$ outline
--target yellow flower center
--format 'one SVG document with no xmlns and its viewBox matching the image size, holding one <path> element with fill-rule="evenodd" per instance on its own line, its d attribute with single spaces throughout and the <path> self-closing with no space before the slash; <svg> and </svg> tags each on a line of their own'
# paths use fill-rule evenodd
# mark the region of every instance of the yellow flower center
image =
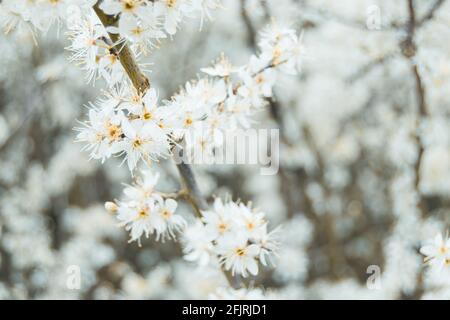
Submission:
<svg viewBox="0 0 450 320">
<path fill-rule="evenodd" d="M 261 73 L 257 75 L 255 79 L 255 80 L 257 84 L 261 84 L 263 83 L 265 79 L 263 74 Z"/>
<path fill-rule="evenodd" d="M 143 208 L 145 209 L 141 209 L 138 213 L 138 218 L 144 218 L 149 216 L 149 212 L 148 208 Z"/>
<path fill-rule="evenodd" d="M 167 6 L 171 8 L 175 6 L 177 1 L 175 0 L 166 0 L 166 2 Z"/>
<path fill-rule="evenodd" d="M 139 28 L 141 27 L 137 27 L 131 30 L 131 31 L 134 35 L 138 36 L 142 34 L 144 30 L 145 29 Z"/>
<path fill-rule="evenodd" d="M 153 116 L 151 112 L 145 111 L 142 117 L 143 117 L 144 120 L 149 120 L 153 118 Z"/>
<path fill-rule="evenodd" d="M 227 229 L 227 225 L 226 224 L 222 222 L 222 223 L 219 224 L 218 227 L 220 233 L 224 233 Z"/>
<path fill-rule="evenodd" d="M 123 2 L 123 6 L 125 10 L 129 10 L 130 11 L 134 9 L 136 4 L 134 0 L 124 0 Z"/>
<path fill-rule="evenodd" d="M 139 139 L 135 139 L 133 142 L 133 147 L 135 148 L 139 148 L 142 144 L 142 143 L 141 139 L 137 138 Z"/>
<path fill-rule="evenodd" d="M 107 130 L 108 138 L 111 140 L 115 140 L 119 138 L 122 134 L 122 131 L 120 127 L 116 125 L 110 123 L 109 122 L 107 126 Z"/>
<path fill-rule="evenodd" d="M 173 214 L 169 211 L 165 209 L 166 210 L 162 210 L 161 215 L 164 217 L 162 218 L 169 219 L 172 215 Z"/>
</svg>

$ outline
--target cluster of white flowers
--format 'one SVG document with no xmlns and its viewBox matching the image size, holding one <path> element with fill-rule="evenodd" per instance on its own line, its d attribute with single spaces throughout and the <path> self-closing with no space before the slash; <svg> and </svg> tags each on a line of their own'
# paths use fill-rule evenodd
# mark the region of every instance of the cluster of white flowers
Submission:
<svg viewBox="0 0 450 320">
<path fill-rule="evenodd" d="M 103 78 L 108 85 L 113 86 L 121 82 L 124 77 L 124 72 L 117 55 L 112 49 L 114 44 L 110 41 L 106 30 L 95 13 L 90 9 L 84 16 L 80 15 L 75 18 L 69 26 L 68 36 L 71 42 L 67 49 L 72 52 L 71 60 L 80 66 L 86 72 L 88 82 L 95 82 L 99 77 Z"/>
<path fill-rule="evenodd" d="M 92 9 L 71 22 L 69 36 L 71 44 L 68 48 L 73 54 L 71 59 L 79 63 L 87 73 L 89 82 L 100 77 L 107 81 L 109 89 L 102 99 L 89 105 L 89 119 L 78 129 L 77 141 L 84 142 L 91 158 L 104 160 L 114 155 L 123 155 L 132 174 L 142 159 L 147 164 L 172 155 L 175 147 L 181 146 L 185 153 L 195 157 L 213 154 L 215 149 L 223 143 L 221 136 L 222 130 L 250 127 L 250 116 L 267 103 L 266 99 L 272 97 L 272 89 L 276 81 L 278 71 L 294 75 L 300 70 L 305 53 L 301 40 L 294 30 L 273 22 L 262 31 L 259 44 L 260 53 L 251 57 L 249 63 L 240 67 L 235 66 L 223 55 L 210 67 L 201 69 L 208 76 L 185 84 L 183 89 L 167 101 L 159 104 L 157 91 L 153 88 L 136 88 L 126 79 L 119 60 L 122 45 L 129 44 L 136 57 L 152 48 L 158 39 L 175 33 L 181 17 L 200 10 L 203 16 L 209 16 L 209 10 L 218 6 L 218 1 L 158 1 L 154 2 L 106 0 L 100 3 L 99 8 L 106 14 L 119 19 L 117 26 L 104 26 Z M 202 218 L 183 232 L 186 260 L 199 260 L 201 265 L 218 263 L 233 275 L 238 274 L 244 276 L 258 274 L 258 263 L 268 266 L 278 247 L 274 232 L 268 232 L 264 213 L 252 210 L 250 205 L 232 202 L 224 203 L 216 198 L 213 211 L 202 211 Z M 105 206 L 109 211 L 117 213 L 117 217 L 130 233 L 132 241 L 140 241 L 143 234 L 147 237 L 155 233 L 157 239 L 175 238 L 175 233 L 183 230 L 187 224 L 181 216 L 174 213 L 178 203 L 172 198 L 154 190 L 158 177 L 150 171 L 145 171 L 135 184 L 124 189 L 125 199 L 115 202 L 107 202 Z M 110 34 L 119 34 L 117 43 L 112 43 Z"/>
<path fill-rule="evenodd" d="M 267 103 L 267 98 L 272 97 L 272 90 L 277 80 L 277 76 L 279 72 L 295 74 L 300 71 L 302 62 L 305 56 L 305 50 L 300 38 L 296 35 L 295 30 L 281 26 L 274 22 L 266 27 L 260 34 L 261 38 L 259 45 L 260 53 L 257 57 L 252 55 L 247 65 L 239 67 L 233 66 L 223 54 L 212 67 L 201 69 L 210 77 L 187 83 L 184 90 L 175 96 L 167 105 L 179 111 L 177 116 L 182 122 L 186 153 L 190 157 L 200 157 L 204 159 L 212 156 L 215 149 L 221 147 L 223 140 L 223 131 L 250 127 L 252 120 L 251 116 Z"/>
<path fill-rule="evenodd" d="M 176 33 L 177 27 L 183 16 L 190 16 L 198 12 L 203 16 L 210 17 L 210 10 L 220 7 L 218 0 L 163 0 L 150 2 L 138 0 L 105 0 L 100 3 L 99 8 L 106 14 L 118 19 L 117 26 L 104 27 L 96 14 L 91 9 L 87 10 L 82 7 L 76 7 L 68 23 L 69 30 L 68 34 L 71 44 L 68 48 L 73 54 L 72 59 L 83 67 L 87 72 L 89 81 L 95 81 L 100 77 L 104 79 L 109 86 L 113 86 L 121 82 L 124 77 L 124 72 L 119 62 L 117 54 L 125 43 L 129 44 L 131 49 L 139 59 L 141 53 L 147 54 L 148 51 L 155 47 L 160 38 L 166 38 L 166 33 L 172 35 Z M 118 35 L 118 41 L 114 42 L 109 38 L 108 33 Z"/>
<path fill-rule="evenodd" d="M 157 92 L 153 87 L 142 94 L 137 92 L 129 82 L 123 81 L 121 85 L 115 85 L 106 95 L 95 104 L 90 104 L 89 119 L 79 130 L 78 141 L 85 142 L 92 158 L 105 160 L 115 154 L 125 154 L 129 168 L 132 172 L 141 158 L 147 163 L 169 156 L 172 152 L 174 145 L 182 142 L 187 156 L 193 158 L 213 156 L 214 149 L 223 145 L 223 131 L 250 126 L 252 114 L 266 104 L 266 99 L 272 96 L 272 88 L 276 82 L 277 70 L 287 66 L 291 73 L 299 67 L 304 54 L 303 46 L 293 30 L 288 28 L 282 28 L 273 23 L 261 33 L 261 55 L 250 57 L 250 61 L 246 66 L 234 67 L 224 55 L 211 67 L 202 69 L 209 77 L 186 83 L 184 89 L 169 100 L 159 105 Z M 98 55 L 97 48 L 93 51 L 80 49 L 90 41 L 77 41 L 71 46 L 84 55 Z M 115 76 L 115 67 L 109 67 L 107 73 L 101 71 L 105 79 L 110 79 L 114 85 L 124 72 L 119 68 L 119 76 Z M 111 53 L 107 52 L 102 58 L 116 66 L 120 65 Z M 97 73 L 88 67 L 91 79 Z"/>
<path fill-rule="evenodd" d="M 110 30 L 110 32 L 115 32 L 120 34 L 122 38 L 128 40 L 139 47 L 145 53 L 147 48 L 154 45 L 153 41 L 166 37 L 166 33 L 173 36 L 176 32 L 179 24 L 184 17 L 194 16 L 200 13 L 202 21 L 204 17 L 211 17 L 210 11 L 220 7 L 220 0 L 162 0 L 152 1 L 130 0 L 105 0 L 100 4 L 100 8 L 108 15 L 116 16 L 120 15 L 117 30 Z"/>
<path fill-rule="evenodd" d="M 62 0 L 58 1 L 44 0 L 29 1 L 25 0 L 5 0 L 0 3 L 0 25 L 5 33 L 9 33 L 13 31 L 34 33 L 35 29 L 46 33 L 53 24 L 61 25 L 66 24 L 69 30 L 68 34 L 72 44 L 67 48 L 73 52 L 72 59 L 81 65 L 88 71 L 88 81 L 94 81 L 99 77 L 103 77 L 110 86 L 115 85 L 123 79 L 123 72 L 117 57 L 113 52 L 113 47 L 120 51 L 122 43 L 126 42 L 130 44 L 132 50 L 138 55 L 142 53 L 146 54 L 150 49 L 155 47 L 159 40 L 166 37 L 166 34 L 174 35 L 183 17 L 193 17 L 200 13 L 202 24 L 204 18 L 211 18 L 211 11 L 220 7 L 220 0 L 163 0 L 153 1 L 131 0 L 106 0 L 100 2 L 99 7 L 104 13 L 117 19 L 117 26 L 111 26 L 105 29 L 91 8 L 99 1 L 95 0 Z M 120 35 L 119 41 L 113 43 L 107 33 Z"/>
<path fill-rule="evenodd" d="M 45 32 L 54 24 L 59 24 L 64 23 L 74 14 L 74 10 L 85 9 L 93 6 L 98 0 L 61 0 L 57 1 L 49 0 L 36 0 L 32 1 L 26 0 L 3 0 L 0 4 L 0 23 L 5 33 L 9 33 L 15 29 L 31 31 L 34 29 Z"/>
<path fill-rule="evenodd" d="M 131 0 L 103 0 L 99 6 L 104 13 L 119 18 L 118 27 L 107 31 L 118 33 L 124 38 L 136 44 L 148 46 L 155 39 L 165 38 L 165 34 L 174 35 L 181 20 L 185 17 L 190 17 L 200 14 L 202 23 L 204 18 L 211 18 L 211 11 L 220 7 L 220 0 L 159 0 L 153 1 Z M 5 0 L 1 2 L 2 10 L 2 24 L 6 31 L 10 31 L 24 22 L 29 23 L 35 28 L 41 31 L 47 31 L 55 23 L 60 23 L 72 19 L 74 14 L 79 13 L 78 9 L 85 9 L 93 6 L 99 1 L 95 0 L 61 0 L 57 1 L 49 0 Z"/>
<path fill-rule="evenodd" d="M 158 107 L 156 90 L 151 89 L 143 96 L 135 91 L 130 85 L 126 84 L 98 101 L 97 105 L 92 104 L 89 113 L 89 120 L 85 122 L 83 127 L 78 128 L 77 141 L 86 142 L 85 148 L 90 151 L 91 158 L 104 160 L 115 154 L 124 154 L 130 171 L 132 172 L 141 158 L 148 163 L 162 157 L 168 156 L 170 152 L 170 126 L 167 122 L 174 111 L 164 107 Z"/>
<path fill-rule="evenodd" d="M 265 266 L 270 265 L 278 247 L 277 234 L 277 228 L 271 232 L 266 231 L 268 223 L 265 219 L 265 213 L 251 208 L 251 204 L 246 205 L 230 201 L 224 203 L 217 197 L 212 210 L 202 211 L 202 219 L 187 228 L 183 235 L 185 259 L 189 261 L 195 261 L 201 265 L 220 263 L 224 266 L 225 270 L 231 270 L 232 275 L 237 274 L 245 277 L 249 274 L 254 275 L 258 274 L 258 261 Z"/>
<path fill-rule="evenodd" d="M 156 191 L 155 188 L 159 178 L 159 174 L 148 171 L 144 171 L 142 177 L 137 178 L 136 183 L 125 188 L 124 191 L 125 198 L 117 203 L 109 202 L 105 204 L 106 209 L 112 213 L 116 213 L 121 226 L 125 226 L 126 230 L 130 231 L 131 241 L 140 241 L 141 236 L 144 235 L 148 238 L 151 234 L 156 233 L 156 240 L 175 237 L 175 232 L 181 231 L 185 227 L 186 223 L 183 217 L 174 213 L 177 207 L 177 203 L 174 199 L 167 197 L 163 194 Z"/>
<path fill-rule="evenodd" d="M 278 229 L 268 232 L 268 222 L 265 217 L 265 213 L 252 208 L 250 203 L 246 205 L 230 201 L 223 203 L 219 197 L 215 199 L 213 209 L 201 212 L 202 217 L 187 227 L 187 221 L 180 215 L 175 213 L 177 202 L 173 199 L 174 195 L 156 191 L 155 187 L 160 175 L 149 170 L 143 172 L 143 176 L 136 179 L 136 183 L 124 189 L 125 198 L 119 201 L 105 203 L 106 209 L 112 213 L 116 214 L 121 226 L 125 226 L 126 230 L 130 231 L 130 241 L 136 241 L 140 244 L 140 239 L 144 235 L 148 238 L 150 234 L 156 233 L 156 240 L 170 238 L 175 238 L 175 233 L 182 233 L 183 247 L 186 261 L 194 261 L 203 267 L 222 264 L 225 270 L 230 270 L 232 275 L 237 274 L 245 276 L 258 274 L 258 262 L 265 266 L 273 265 L 278 245 Z"/>
</svg>

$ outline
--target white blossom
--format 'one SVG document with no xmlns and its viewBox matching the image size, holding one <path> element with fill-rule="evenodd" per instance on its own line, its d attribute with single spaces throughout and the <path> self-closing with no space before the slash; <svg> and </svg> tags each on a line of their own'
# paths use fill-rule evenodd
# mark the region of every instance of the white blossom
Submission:
<svg viewBox="0 0 450 320">
<path fill-rule="evenodd" d="M 431 240 L 425 245 L 420 248 L 421 253 L 426 256 L 425 261 L 439 270 L 446 266 L 450 266 L 450 240 L 447 236 L 443 237 L 442 234 L 437 234 L 433 240 Z"/>
</svg>

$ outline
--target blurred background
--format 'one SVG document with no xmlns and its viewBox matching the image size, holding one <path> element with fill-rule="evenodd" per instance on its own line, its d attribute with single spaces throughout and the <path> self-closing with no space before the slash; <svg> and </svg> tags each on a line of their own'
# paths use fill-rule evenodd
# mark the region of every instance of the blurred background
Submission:
<svg viewBox="0 0 450 320">
<path fill-rule="evenodd" d="M 203 193 L 211 200 L 214 195 L 249 201 L 266 213 L 272 227 L 280 224 L 283 228 L 283 239 L 276 265 L 246 283 L 251 287 L 260 288 L 261 296 L 285 299 L 393 299 L 450 298 L 450 274 L 445 270 L 438 275 L 428 273 L 418 249 L 425 241 L 448 229 L 450 214 L 450 1 L 440 0 L 395 1 L 385 0 L 223 0 L 223 6 L 200 31 L 197 19 L 185 20 L 173 39 L 167 39 L 146 59 L 152 64 L 150 78 L 162 100 L 168 98 L 223 52 L 237 65 L 245 64 L 256 49 L 259 30 L 273 19 L 289 24 L 303 35 L 307 53 L 301 75 L 280 77 L 267 108 L 257 114 L 255 127 L 280 129 L 280 170 L 276 176 L 262 176 L 257 166 L 196 166 L 195 170 Z M 73 129 L 86 114 L 85 104 L 99 96 L 103 84 L 87 85 L 83 71 L 68 62 L 64 32 L 51 29 L 46 35 L 0 34 L 0 299 L 200 299 L 212 297 L 220 285 L 214 272 L 202 270 L 182 259 L 179 245 L 171 241 L 161 243 L 147 238 L 142 244 L 128 243 L 128 235 L 102 204 L 121 196 L 122 183 L 132 182 L 128 169 L 113 157 L 103 164 L 89 160 L 81 145 L 74 142 L 76 133 Z M 175 191 L 178 187 L 178 174 L 173 164 L 169 161 L 160 165 L 162 190 Z M 81 288 L 74 290 L 67 287 L 67 279 L 71 266 L 79 266 L 82 275 Z M 415 20 L 412 26 L 409 3 L 413 3 Z M 189 206 L 181 204 L 180 212 L 189 214 Z"/>
</svg>

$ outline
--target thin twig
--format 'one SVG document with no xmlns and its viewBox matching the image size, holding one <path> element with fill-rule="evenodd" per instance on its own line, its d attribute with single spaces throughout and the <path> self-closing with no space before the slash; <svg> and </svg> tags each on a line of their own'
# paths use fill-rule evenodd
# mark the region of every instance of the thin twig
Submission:
<svg viewBox="0 0 450 320">
<path fill-rule="evenodd" d="M 185 186 L 189 191 L 188 194 L 188 199 L 191 203 L 196 211 L 197 215 L 201 218 L 201 210 L 207 210 L 207 204 L 200 192 L 192 169 L 190 165 L 182 162 L 177 165 L 178 170 L 183 179 Z"/>
<path fill-rule="evenodd" d="M 417 205 L 422 217 L 424 217 L 428 214 L 426 205 L 419 188 L 420 182 L 420 170 L 423 160 L 425 148 L 420 136 L 419 129 L 421 120 L 427 117 L 428 113 L 426 99 L 426 90 L 416 63 L 413 59 L 417 49 L 415 43 L 415 33 L 419 22 L 416 17 L 415 9 L 413 0 L 407 0 L 409 16 L 409 21 L 406 28 L 407 34 L 406 40 L 401 44 L 404 56 L 407 58 L 411 66 L 411 71 L 415 84 L 415 92 L 418 106 L 417 115 L 417 120 L 415 137 L 418 145 L 418 154 L 416 162 L 414 166 L 415 176 L 414 186 L 419 199 Z M 419 272 L 417 276 L 415 292 L 413 294 L 414 297 L 421 297 L 424 291 L 423 284 L 423 272 Z M 430 20 L 433 16 L 435 10 L 442 4 L 435 6 L 436 8 L 427 15 Z M 425 21 L 423 19 L 419 21 Z"/>
<path fill-rule="evenodd" d="M 438 10 L 445 2 L 447 0 L 436 0 L 436 1 L 431 8 L 427 14 L 423 17 L 416 23 L 416 27 L 419 28 L 427 22 L 433 19 L 435 15 L 435 14 Z"/>
<path fill-rule="evenodd" d="M 417 116 L 417 130 L 419 129 L 422 118 L 428 117 L 428 114 L 426 98 L 426 90 L 424 85 L 417 65 L 413 59 L 416 52 L 415 37 L 415 31 L 417 28 L 417 21 L 414 4 L 413 0 L 407 0 L 409 16 L 409 21 L 407 25 L 407 35 L 406 40 L 402 43 L 404 56 L 407 58 L 411 65 L 411 71 L 415 84 L 415 91 L 418 109 Z M 427 210 L 423 198 L 420 193 L 419 187 L 420 181 L 420 170 L 423 159 L 423 156 L 425 148 L 422 141 L 418 130 L 415 137 L 418 145 L 418 156 L 414 167 L 415 171 L 415 188 L 419 197 L 418 207 L 423 217 L 427 215 Z"/>
</svg>

